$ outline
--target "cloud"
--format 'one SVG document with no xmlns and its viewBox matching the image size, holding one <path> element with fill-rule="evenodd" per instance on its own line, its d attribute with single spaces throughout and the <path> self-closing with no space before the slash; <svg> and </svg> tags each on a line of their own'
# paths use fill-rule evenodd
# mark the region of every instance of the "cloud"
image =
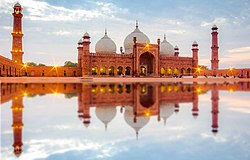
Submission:
<svg viewBox="0 0 250 160">
<path fill-rule="evenodd" d="M 30 20 L 47 21 L 59 21 L 63 22 L 78 21 L 84 21 L 95 18 L 100 17 L 111 18 L 115 17 L 115 13 L 124 14 L 128 13 L 128 9 L 118 8 L 115 4 L 111 3 L 101 2 L 91 2 L 95 4 L 95 5 L 94 9 L 71 9 L 60 6 L 55 6 L 48 3 L 47 2 L 31 0 L 21 0 L 20 2 L 22 6 L 29 13 L 24 17 Z M 5 13 L 11 11 L 9 11 L 11 7 L 15 2 L 16 1 L 10 0 L 11 1 L 3 0 L 0 4 L 1 5 L 0 9 L 3 11 L 0 11 Z"/>
<path fill-rule="evenodd" d="M 226 18 L 222 17 L 218 17 L 216 18 L 212 21 L 209 22 L 205 21 L 201 22 L 200 26 L 203 27 L 213 26 L 214 24 L 218 25 L 222 25 L 226 23 L 227 23 L 228 20 Z"/>
<path fill-rule="evenodd" d="M 249 67 L 250 55 L 250 47 L 246 46 L 248 47 L 243 47 L 231 49 L 226 52 L 230 53 L 224 56 L 219 58 L 220 62 L 218 63 L 225 65 L 233 67 L 238 66 L 239 66 L 239 64 L 246 66 L 248 65 Z M 210 58 L 202 58 L 204 59 L 199 59 L 199 64 L 208 65 L 210 66 Z"/>
<path fill-rule="evenodd" d="M 228 50 L 229 53 L 237 53 L 248 52 L 246 53 L 250 54 L 250 46 L 246 47 L 244 47 L 236 48 Z"/>
<path fill-rule="evenodd" d="M 66 36 L 79 35 L 77 31 L 77 33 L 75 33 L 71 31 L 59 30 L 60 31 L 53 32 L 49 32 L 49 34 L 50 34 L 58 36 Z"/>
<path fill-rule="evenodd" d="M 221 101 L 226 103 L 227 105 L 225 106 L 231 106 L 228 109 L 231 111 L 243 113 L 248 113 L 248 114 L 250 113 L 250 109 L 249 100 L 248 101 L 247 97 L 241 96 L 242 97 L 232 95 L 232 96 L 220 98 L 222 99 Z"/>
<path fill-rule="evenodd" d="M 12 30 L 12 26 L 1 26 L 0 28 L 7 30 Z"/>
</svg>

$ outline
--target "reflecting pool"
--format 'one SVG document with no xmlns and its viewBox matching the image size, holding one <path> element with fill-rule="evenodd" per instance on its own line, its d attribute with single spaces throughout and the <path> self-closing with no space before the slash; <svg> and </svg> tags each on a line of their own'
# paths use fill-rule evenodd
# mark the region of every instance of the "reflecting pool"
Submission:
<svg viewBox="0 0 250 160">
<path fill-rule="evenodd" d="M 232 160 L 236 159 L 245 160 L 250 160 L 250 82 L 240 83 L 223 83 L 219 84 L 207 83 L 203 84 L 181 83 L 125 83 L 73 84 L 67 83 L 63 84 L 57 83 L 35 84 L 1 84 L 1 160 L 64 160 L 68 159 L 75 160 L 109 159 L 116 160 L 148 159 L 161 160 L 171 159 L 198 160 Z"/>
</svg>

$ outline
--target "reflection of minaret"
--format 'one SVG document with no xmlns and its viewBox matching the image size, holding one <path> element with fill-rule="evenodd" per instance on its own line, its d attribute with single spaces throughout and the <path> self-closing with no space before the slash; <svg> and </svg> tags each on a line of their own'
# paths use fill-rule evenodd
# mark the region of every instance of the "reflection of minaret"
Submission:
<svg viewBox="0 0 250 160">
<path fill-rule="evenodd" d="M 89 87 L 91 86 L 87 85 L 82 85 L 82 94 L 81 92 L 82 100 L 82 105 L 83 117 L 82 115 L 83 119 L 83 124 L 86 126 L 84 127 L 88 127 L 90 123 L 90 117 L 91 119 L 90 112 L 90 91 Z"/>
<path fill-rule="evenodd" d="M 212 106 L 212 113 L 211 111 L 212 115 L 212 131 L 215 135 L 218 131 L 218 115 L 219 111 L 218 107 L 219 97 L 219 92 L 215 87 L 214 90 L 213 88 L 211 92 L 212 96 L 211 94 Z"/>
<path fill-rule="evenodd" d="M 174 112 L 177 113 L 179 112 L 179 104 L 175 104 L 175 108 Z"/>
<path fill-rule="evenodd" d="M 22 118 L 23 106 L 22 97 L 14 97 L 12 101 L 12 107 L 13 122 L 12 126 L 13 130 L 14 144 L 13 142 L 14 152 L 17 157 L 19 157 L 21 155 L 22 151 L 22 144 L 23 146 L 22 139 L 22 126 L 23 128 Z"/>
<path fill-rule="evenodd" d="M 82 96 L 82 92 L 81 92 L 79 93 L 78 94 L 78 109 L 77 113 L 78 111 L 78 116 L 81 121 L 83 118 L 83 107 Z"/>
<path fill-rule="evenodd" d="M 198 110 L 199 112 L 198 105 L 198 94 L 195 90 L 193 93 L 193 103 L 192 114 L 194 118 L 197 118 L 198 116 Z"/>
</svg>

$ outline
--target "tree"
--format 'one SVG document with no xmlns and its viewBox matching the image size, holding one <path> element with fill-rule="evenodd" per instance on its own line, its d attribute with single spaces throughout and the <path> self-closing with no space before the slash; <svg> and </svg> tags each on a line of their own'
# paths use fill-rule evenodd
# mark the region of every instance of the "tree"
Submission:
<svg viewBox="0 0 250 160">
<path fill-rule="evenodd" d="M 36 66 L 38 65 L 34 62 L 27 62 L 26 65 L 29 66 Z"/>
<path fill-rule="evenodd" d="M 65 67 L 77 67 L 77 63 L 74 63 L 70 61 L 65 61 L 64 66 Z"/>
<path fill-rule="evenodd" d="M 199 68 L 202 70 L 208 70 L 208 67 L 204 65 L 199 65 Z"/>
<path fill-rule="evenodd" d="M 39 63 L 38 66 L 47 66 L 45 64 Z"/>
</svg>

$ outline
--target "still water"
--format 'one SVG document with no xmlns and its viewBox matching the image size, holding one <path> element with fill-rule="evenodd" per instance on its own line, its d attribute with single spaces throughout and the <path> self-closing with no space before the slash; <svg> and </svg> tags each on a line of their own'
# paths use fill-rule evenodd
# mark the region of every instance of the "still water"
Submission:
<svg viewBox="0 0 250 160">
<path fill-rule="evenodd" d="M 199 84 L 163 83 L 152 84 L 142 83 L 129 84 L 124 83 L 116 84 L 1 84 L 1 160 L 8 160 L 84 160 L 100 159 L 129 160 L 136 159 L 151 160 L 172 159 L 201 160 L 232 160 L 236 159 L 245 160 L 250 160 L 250 83 Z"/>
</svg>

